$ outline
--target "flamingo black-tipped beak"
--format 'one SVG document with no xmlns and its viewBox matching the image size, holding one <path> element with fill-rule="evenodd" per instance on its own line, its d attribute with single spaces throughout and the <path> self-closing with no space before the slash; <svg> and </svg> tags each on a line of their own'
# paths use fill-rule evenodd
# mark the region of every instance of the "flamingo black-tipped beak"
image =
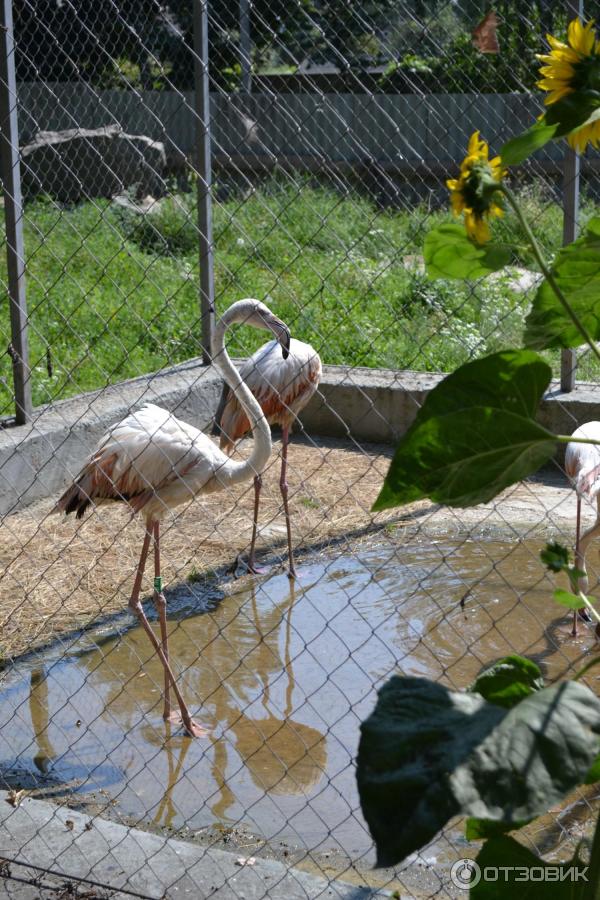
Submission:
<svg viewBox="0 0 600 900">
<path fill-rule="evenodd" d="M 283 321 L 274 316 L 271 325 L 272 329 L 277 339 L 281 346 L 283 359 L 287 359 L 290 351 L 291 335 L 289 328 Z"/>
</svg>

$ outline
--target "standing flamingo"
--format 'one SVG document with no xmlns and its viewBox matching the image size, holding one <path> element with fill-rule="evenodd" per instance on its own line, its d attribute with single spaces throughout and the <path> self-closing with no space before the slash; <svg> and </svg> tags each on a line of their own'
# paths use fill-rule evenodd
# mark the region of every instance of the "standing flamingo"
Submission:
<svg viewBox="0 0 600 900">
<path fill-rule="evenodd" d="M 590 542 L 600 531 L 600 446 L 596 445 L 571 442 L 567 445 L 565 460 L 565 470 L 577 493 L 577 508 L 575 554 L 575 566 L 586 574 L 580 579 L 579 584 L 583 592 L 587 594 L 589 587 L 585 560 L 587 548 Z M 596 499 L 597 507 L 596 522 L 581 535 L 581 501 L 583 496 L 590 501 Z M 582 438 L 600 441 L 600 421 L 591 421 L 577 428 L 573 433 L 572 438 Z M 577 635 L 577 614 L 589 622 L 589 613 L 584 608 L 574 612 L 573 635 Z"/>
<path fill-rule="evenodd" d="M 213 360 L 250 420 L 255 441 L 249 460 L 242 462 L 233 462 L 202 432 L 177 418 L 167 411 L 151 404 L 129 415 L 106 435 L 73 483 L 60 498 L 54 510 L 81 517 L 92 502 L 123 501 L 146 518 L 145 536 L 129 606 L 137 616 L 161 662 L 164 672 L 164 719 L 171 719 L 170 685 L 175 693 L 185 731 L 191 736 L 200 736 L 204 732 L 192 719 L 177 684 L 169 663 L 166 620 L 166 601 L 161 586 L 159 537 L 160 521 L 169 509 L 191 499 L 198 493 L 210 493 L 256 476 L 265 468 L 271 452 L 270 429 L 259 405 L 233 365 L 224 347 L 224 333 L 233 323 L 243 323 L 272 332 L 281 346 L 283 355 L 287 356 L 291 339 L 288 327 L 263 304 L 251 298 L 233 303 L 216 326 L 212 344 Z M 147 620 L 139 598 L 146 561 L 152 536 L 154 540 L 155 577 L 153 597 L 160 620 L 161 644 L 157 639 Z"/>
<path fill-rule="evenodd" d="M 310 345 L 291 338 L 288 357 L 281 358 L 276 341 L 271 341 L 259 348 L 241 367 L 241 376 L 257 400 L 269 424 L 278 424 L 282 429 L 282 440 L 280 486 L 286 522 L 289 562 L 289 577 L 295 577 L 288 498 L 287 467 L 287 456 L 290 428 L 298 414 L 306 405 L 317 389 L 322 373 L 321 358 Z M 215 419 L 215 432 L 221 435 L 220 448 L 230 455 L 235 445 L 250 429 L 249 419 L 237 398 L 225 384 Z M 255 550 L 262 479 L 259 472 L 254 479 L 254 506 L 253 529 L 248 564 L 248 571 L 256 573 Z"/>
</svg>

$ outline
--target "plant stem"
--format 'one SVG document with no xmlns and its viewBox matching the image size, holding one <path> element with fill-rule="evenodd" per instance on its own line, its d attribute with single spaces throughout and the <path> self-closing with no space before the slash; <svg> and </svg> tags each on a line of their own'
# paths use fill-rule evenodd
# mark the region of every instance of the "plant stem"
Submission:
<svg viewBox="0 0 600 900">
<path fill-rule="evenodd" d="M 568 443 L 572 442 L 577 443 L 588 444 L 597 446 L 600 445 L 600 440 L 590 439 L 575 437 L 571 435 L 554 435 L 554 439 L 562 443 Z"/>
<path fill-rule="evenodd" d="M 547 282 L 575 326 L 596 357 L 600 360 L 600 351 L 583 324 L 567 300 L 546 263 L 532 230 L 524 215 L 516 198 L 510 189 L 505 184 L 500 184 L 498 190 L 504 195 L 514 211 L 529 241 L 534 255 Z"/>
</svg>

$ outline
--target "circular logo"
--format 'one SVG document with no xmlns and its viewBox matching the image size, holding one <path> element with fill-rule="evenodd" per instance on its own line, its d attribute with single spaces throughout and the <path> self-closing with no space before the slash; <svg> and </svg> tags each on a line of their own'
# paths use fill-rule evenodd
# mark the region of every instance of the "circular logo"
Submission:
<svg viewBox="0 0 600 900">
<path fill-rule="evenodd" d="M 464 858 L 459 860 L 453 864 L 450 874 L 453 885 L 463 890 L 469 890 L 478 884 L 481 878 L 481 869 L 477 862 L 471 859 Z"/>
</svg>

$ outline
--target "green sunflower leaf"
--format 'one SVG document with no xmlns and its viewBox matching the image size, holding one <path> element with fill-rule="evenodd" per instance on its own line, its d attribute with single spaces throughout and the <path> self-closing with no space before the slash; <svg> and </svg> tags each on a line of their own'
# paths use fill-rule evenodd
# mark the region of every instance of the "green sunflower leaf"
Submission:
<svg viewBox="0 0 600 900">
<path fill-rule="evenodd" d="M 465 830 L 465 838 L 470 841 L 487 839 L 505 834 L 509 831 L 517 830 L 528 824 L 531 819 L 513 823 L 498 822 L 472 817 L 466 819 Z"/>
<path fill-rule="evenodd" d="M 556 602 L 570 609 L 577 610 L 583 607 L 583 603 L 581 599 L 582 598 L 577 595 L 562 589 L 556 589 L 553 593 L 553 597 Z M 586 595 L 588 601 L 592 603 L 596 602 L 595 598 L 590 596 Z"/>
<path fill-rule="evenodd" d="M 517 896 L 522 900 L 585 900 L 589 886 L 587 876 L 589 867 L 576 855 L 570 860 L 558 863 L 546 861 L 510 837 L 504 835 L 490 838 L 482 847 L 475 861 L 481 874 L 489 867 L 503 877 L 475 879 L 469 893 L 470 900 L 513 900 Z M 528 870 L 531 874 L 530 879 L 523 876 Z"/>
<path fill-rule="evenodd" d="M 484 697 L 487 701 L 506 708 L 510 708 L 535 691 L 543 689 L 544 685 L 543 677 L 539 666 L 534 662 L 518 655 L 512 655 L 502 659 L 479 674 L 476 680 L 468 688 L 469 692 L 477 693 Z"/>
<path fill-rule="evenodd" d="M 540 400 L 550 381 L 551 369 L 537 354 L 522 350 L 500 352 L 464 365 L 445 379 L 431 391 L 412 425 L 400 441 L 381 491 L 372 509 L 377 510 L 402 505 L 425 497 L 454 506 L 469 506 L 490 500 L 503 489 L 534 471 L 553 455 L 556 437 L 532 421 Z"/>
<path fill-rule="evenodd" d="M 469 239 L 463 225 L 447 223 L 432 229 L 427 234 L 424 244 L 424 256 L 427 275 L 431 279 L 476 279 L 487 275 L 508 265 L 511 259 L 511 248 L 506 245 L 494 244 L 477 245 Z"/>
<path fill-rule="evenodd" d="M 540 149 L 554 137 L 559 124 L 547 125 L 542 120 L 520 135 L 506 142 L 500 152 L 502 164 L 508 166 L 520 164 L 536 151 Z"/>
<path fill-rule="evenodd" d="M 540 401 L 550 382 L 552 369 L 536 352 L 522 350 L 503 350 L 464 364 L 448 375 L 434 388 L 430 391 L 416 417 L 415 423 L 424 421 L 434 415 L 440 415 L 476 406 L 487 406 L 506 410 L 520 415 L 534 417 Z"/>
<path fill-rule="evenodd" d="M 553 457 L 556 445 L 555 436 L 532 420 L 503 410 L 476 406 L 447 415 L 433 416 L 406 435 L 397 449 L 381 491 L 373 507 L 375 511 L 406 504 L 425 497 L 439 503 L 460 507 L 466 507 L 488 502 L 504 489 L 536 471 Z"/>
<path fill-rule="evenodd" d="M 394 865 L 432 839 L 451 817 L 462 815 L 517 827 L 561 801 L 568 792 L 583 782 L 599 754 L 600 701 L 590 689 L 578 682 L 563 682 L 535 691 L 509 710 L 489 703 L 475 694 L 451 692 L 442 685 L 425 679 L 393 676 L 379 692 L 376 708 L 362 725 L 357 764 L 357 779 L 362 810 L 377 845 L 378 865 Z"/>
<path fill-rule="evenodd" d="M 585 784 L 595 784 L 600 782 L 600 754 L 595 760 L 588 772 L 585 779 Z"/>
<path fill-rule="evenodd" d="M 579 319 L 593 340 L 600 340 L 600 217 L 594 217 L 588 224 L 585 235 L 560 250 L 552 267 L 552 275 Z M 585 341 L 567 313 L 546 279 L 538 289 L 531 310 L 526 319 L 524 342 L 526 346 L 535 349 L 566 348 L 579 346 Z"/>
</svg>

